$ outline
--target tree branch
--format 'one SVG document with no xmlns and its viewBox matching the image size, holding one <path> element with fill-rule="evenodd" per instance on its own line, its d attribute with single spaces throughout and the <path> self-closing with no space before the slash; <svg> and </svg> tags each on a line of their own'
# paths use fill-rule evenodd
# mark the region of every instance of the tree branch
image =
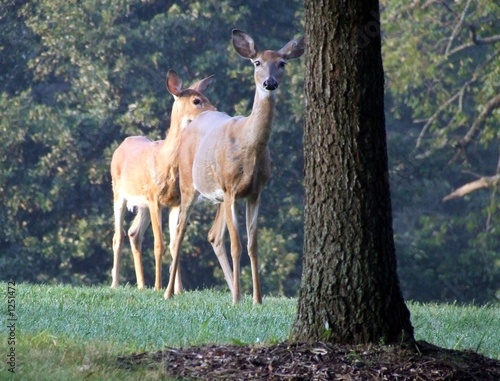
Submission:
<svg viewBox="0 0 500 381">
<path fill-rule="evenodd" d="M 448 55 L 451 48 L 455 39 L 460 32 L 464 24 L 465 19 L 471 0 L 468 0 L 466 4 L 460 17 L 459 21 L 453 31 L 451 37 L 450 35 L 449 41 L 445 50 L 445 55 L 447 56 Z"/>
<path fill-rule="evenodd" d="M 480 189 L 491 187 L 497 187 L 500 183 L 500 174 L 493 175 L 495 176 L 482 177 L 479 179 L 472 182 L 466 184 L 457 189 L 443 198 L 442 201 L 445 202 L 455 198 L 463 197 L 468 194 Z"/>
<path fill-rule="evenodd" d="M 462 88 L 460 91 L 456 93 L 438 108 L 438 109 L 427 121 L 423 127 L 417 139 L 416 144 L 416 148 L 420 147 L 423 138 L 427 130 L 438 117 L 443 110 L 445 109 L 459 97 L 462 90 Z M 466 84 L 468 85 L 471 83 L 469 82 Z"/>
<path fill-rule="evenodd" d="M 478 45 L 489 44 L 493 43 L 500 42 L 500 35 L 488 36 L 490 37 L 482 38 L 478 38 L 475 33 L 472 40 Z"/>
<path fill-rule="evenodd" d="M 487 118 L 495 109 L 500 107 L 500 94 L 497 94 L 494 98 L 490 99 L 486 104 L 484 109 L 479 115 L 473 123 L 471 127 L 464 137 L 458 142 L 459 147 L 464 148 L 478 135 L 481 128 Z"/>
<path fill-rule="evenodd" d="M 419 148 L 422 142 L 424 136 L 428 129 L 437 119 L 442 112 L 451 104 L 458 98 L 460 102 L 466 89 L 475 82 L 479 79 L 482 72 L 491 62 L 494 62 L 497 56 L 500 55 L 500 50 L 498 50 L 483 63 L 476 68 L 471 78 L 463 84 L 459 90 L 451 97 L 438 108 L 431 117 L 425 120 L 425 119 L 414 120 L 415 123 L 420 122 L 426 121 L 416 141 L 415 148 Z"/>
<path fill-rule="evenodd" d="M 490 44 L 495 43 L 500 41 L 500 35 L 497 35 L 484 38 L 478 38 L 477 35 L 476 26 L 468 23 L 465 20 L 465 16 L 470 4 L 470 0 L 469 0 L 465 6 L 463 11 L 460 17 L 459 22 L 453 32 L 448 45 L 445 51 L 445 56 L 448 57 L 463 50 L 476 45 Z M 471 33 L 472 41 L 463 44 L 450 51 L 452 43 L 459 31 L 460 31 L 463 24 L 467 25 Z M 451 13 L 456 14 L 456 12 L 445 2 L 440 3 Z"/>
<path fill-rule="evenodd" d="M 471 33 L 472 37 L 472 41 L 463 44 L 456 47 L 450 51 L 448 49 L 444 54 L 448 57 L 454 54 L 473 46 L 480 45 L 492 44 L 500 42 L 500 35 L 495 35 L 483 38 L 477 36 L 476 28 L 473 26 L 469 26 Z"/>
</svg>

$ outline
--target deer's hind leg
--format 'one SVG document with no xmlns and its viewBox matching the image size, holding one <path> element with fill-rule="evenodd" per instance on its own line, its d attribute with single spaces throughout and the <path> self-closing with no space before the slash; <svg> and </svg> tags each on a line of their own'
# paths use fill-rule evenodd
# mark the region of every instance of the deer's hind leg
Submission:
<svg viewBox="0 0 500 381">
<path fill-rule="evenodd" d="M 142 262 L 142 244 L 145 232 L 150 223 L 150 216 L 147 207 L 139 207 L 136 215 L 128 232 L 131 247 L 133 255 L 135 272 L 136 273 L 137 287 L 142 290 L 145 286 L 143 269 Z"/>
<path fill-rule="evenodd" d="M 226 229 L 226 224 L 225 213 L 223 203 L 218 205 L 217 213 L 212 226 L 210 230 L 208 235 L 208 239 L 211 244 L 220 264 L 224 274 L 225 278 L 230 290 L 231 294 L 233 294 L 234 286 L 233 273 L 230 265 L 225 247 L 224 238 L 225 233 Z"/>
</svg>

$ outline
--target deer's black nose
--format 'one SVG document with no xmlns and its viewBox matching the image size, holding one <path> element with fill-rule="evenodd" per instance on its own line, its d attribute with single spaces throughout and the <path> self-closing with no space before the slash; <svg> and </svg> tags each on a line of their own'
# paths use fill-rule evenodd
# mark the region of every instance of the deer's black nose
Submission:
<svg viewBox="0 0 500 381">
<path fill-rule="evenodd" d="M 278 83 L 275 79 L 271 78 L 270 78 L 265 81 L 264 81 L 263 85 L 266 90 L 272 91 L 278 88 Z"/>
</svg>

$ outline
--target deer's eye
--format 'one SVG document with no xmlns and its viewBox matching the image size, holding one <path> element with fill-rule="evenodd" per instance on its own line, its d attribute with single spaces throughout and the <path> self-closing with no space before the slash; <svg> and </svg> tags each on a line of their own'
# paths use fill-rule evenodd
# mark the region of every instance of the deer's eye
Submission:
<svg viewBox="0 0 500 381">
<path fill-rule="evenodd" d="M 201 100 L 198 98 L 194 98 L 193 100 L 193 104 L 195 105 L 199 105 L 201 104 Z"/>
<path fill-rule="evenodd" d="M 261 66 L 261 62 L 257 60 L 255 62 L 254 60 L 254 65 L 257 67 Z"/>
<path fill-rule="evenodd" d="M 286 64 L 286 62 L 284 61 L 280 61 L 278 65 L 279 65 L 280 68 L 284 68 Z"/>
</svg>

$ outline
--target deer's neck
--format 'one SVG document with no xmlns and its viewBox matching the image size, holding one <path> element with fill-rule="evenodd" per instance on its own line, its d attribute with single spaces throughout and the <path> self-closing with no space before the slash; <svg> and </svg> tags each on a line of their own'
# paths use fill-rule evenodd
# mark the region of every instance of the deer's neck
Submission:
<svg viewBox="0 0 500 381">
<path fill-rule="evenodd" d="M 159 141 L 154 151 L 154 155 L 155 171 L 159 174 L 164 174 L 176 169 L 178 165 L 179 145 L 182 127 L 182 122 L 175 123 L 173 118 L 172 122 L 164 140 Z"/>
<path fill-rule="evenodd" d="M 180 133 L 181 128 L 177 125 L 171 124 L 171 125 L 166 135 L 165 139 L 161 142 L 160 153 L 162 156 L 167 155 L 167 156 L 176 151 L 178 151 L 178 146 L 181 134 Z"/>
<path fill-rule="evenodd" d="M 258 89 L 257 89 L 251 114 L 247 118 L 245 122 L 244 133 L 249 145 L 253 145 L 259 154 L 266 148 L 270 138 L 274 116 L 275 102 L 275 93 L 266 93 Z"/>
</svg>

